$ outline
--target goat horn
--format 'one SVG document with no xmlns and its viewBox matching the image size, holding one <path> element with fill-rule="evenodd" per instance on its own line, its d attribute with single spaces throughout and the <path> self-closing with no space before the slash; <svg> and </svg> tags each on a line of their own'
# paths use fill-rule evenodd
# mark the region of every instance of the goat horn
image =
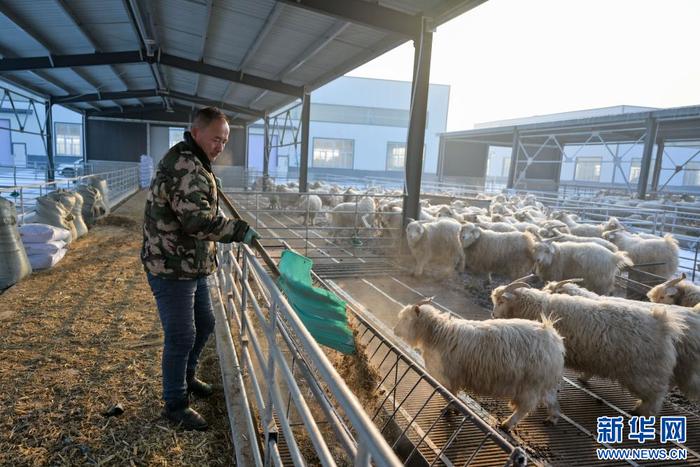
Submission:
<svg viewBox="0 0 700 467">
<path fill-rule="evenodd" d="M 574 284 L 583 282 L 585 280 L 582 278 L 571 278 L 573 279 L 568 279 L 557 282 L 554 288 L 557 290 L 562 286 L 569 283 L 574 283 Z"/>
<path fill-rule="evenodd" d="M 528 275 L 515 280 L 515 281 L 512 282 L 524 282 L 528 281 L 537 277 L 537 275 L 533 273 L 532 273 Z"/>
<path fill-rule="evenodd" d="M 419 306 L 432 303 L 432 302 L 435 297 L 433 296 L 429 297 L 426 297 L 417 302 L 416 305 Z"/>
<path fill-rule="evenodd" d="M 672 287 L 674 286 L 685 279 L 686 278 L 685 273 L 682 273 L 680 277 L 672 279 L 667 283 L 667 287 Z"/>
<path fill-rule="evenodd" d="M 503 291 L 503 293 L 507 293 L 522 287 L 531 288 L 531 286 L 525 282 L 515 281 L 508 285 Z"/>
</svg>

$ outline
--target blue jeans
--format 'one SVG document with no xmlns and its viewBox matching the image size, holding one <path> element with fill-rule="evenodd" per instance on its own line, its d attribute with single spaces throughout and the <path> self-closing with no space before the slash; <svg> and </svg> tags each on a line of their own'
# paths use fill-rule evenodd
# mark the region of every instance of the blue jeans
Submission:
<svg viewBox="0 0 700 467">
<path fill-rule="evenodd" d="M 194 373 L 201 353 L 209 337 L 214 330 L 215 320 L 213 313 L 207 277 L 189 280 L 176 280 L 160 278 L 147 273 L 148 281 L 155 298 L 164 334 L 164 346 L 162 358 L 163 398 L 166 403 L 181 403 L 187 400 L 187 379 L 194 377 Z"/>
</svg>

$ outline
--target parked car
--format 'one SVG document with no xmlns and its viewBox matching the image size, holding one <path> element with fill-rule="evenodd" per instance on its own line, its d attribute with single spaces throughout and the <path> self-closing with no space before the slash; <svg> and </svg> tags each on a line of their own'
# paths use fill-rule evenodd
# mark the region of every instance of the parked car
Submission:
<svg viewBox="0 0 700 467">
<path fill-rule="evenodd" d="M 57 167 L 56 172 L 57 172 L 62 176 L 68 178 L 73 178 L 77 176 L 77 171 L 76 167 L 72 164 L 62 164 Z"/>
</svg>

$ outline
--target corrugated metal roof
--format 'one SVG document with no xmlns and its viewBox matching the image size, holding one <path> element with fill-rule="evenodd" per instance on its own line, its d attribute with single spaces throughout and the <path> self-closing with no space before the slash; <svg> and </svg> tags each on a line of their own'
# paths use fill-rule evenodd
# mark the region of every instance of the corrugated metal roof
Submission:
<svg viewBox="0 0 700 467">
<path fill-rule="evenodd" d="M 189 60 L 185 66 L 183 62 L 153 65 L 132 62 L 119 64 L 26 71 L 1 71 L 0 77 L 5 76 L 43 95 L 62 96 L 66 93 L 95 96 L 97 92 L 121 92 L 116 101 L 100 100 L 89 103 L 73 102 L 75 108 L 88 108 L 93 105 L 115 110 L 118 106 L 132 107 L 165 101 L 162 97 L 135 98 L 124 92 L 159 88 L 157 80 L 169 91 L 186 94 L 177 98 L 178 103 L 186 105 L 201 99 L 271 112 L 295 99 L 284 86 L 291 85 L 310 90 L 318 87 L 409 39 L 400 33 L 355 21 L 281 1 L 267 0 L 69 0 L 19 0 L 0 0 L 0 54 L 8 58 L 23 58 L 110 52 L 135 51 L 150 47 L 142 41 L 142 35 L 157 42 L 155 46 L 161 53 Z M 369 8 L 388 8 L 405 14 L 435 16 L 438 22 L 444 21 L 486 0 L 366 0 Z M 249 76 L 271 80 L 278 84 L 263 94 L 264 88 L 252 87 L 260 81 L 244 84 L 228 80 L 240 81 Z M 243 73 L 221 77 L 207 76 L 200 63 Z M 257 117 L 240 113 L 237 118 L 251 120 Z"/>
</svg>

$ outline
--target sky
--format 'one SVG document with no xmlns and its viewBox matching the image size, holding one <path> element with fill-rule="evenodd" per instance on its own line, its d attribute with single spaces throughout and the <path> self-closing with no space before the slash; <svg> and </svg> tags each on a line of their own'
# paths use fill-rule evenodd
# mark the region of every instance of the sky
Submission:
<svg viewBox="0 0 700 467">
<path fill-rule="evenodd" d="M 700 0 L 489 0 L 476 8 L 440 26 L 434 34 L 430 82 L 451 85 L 447 131 L 470 129 L 476 123 L 489 121 L 619 105 L 634 105 L 664 108 L 700 104 Z M 413 43 L 407 43 L 348 73 L 348 76 L 403 80 L 412 80 Z"/>
</svg>

